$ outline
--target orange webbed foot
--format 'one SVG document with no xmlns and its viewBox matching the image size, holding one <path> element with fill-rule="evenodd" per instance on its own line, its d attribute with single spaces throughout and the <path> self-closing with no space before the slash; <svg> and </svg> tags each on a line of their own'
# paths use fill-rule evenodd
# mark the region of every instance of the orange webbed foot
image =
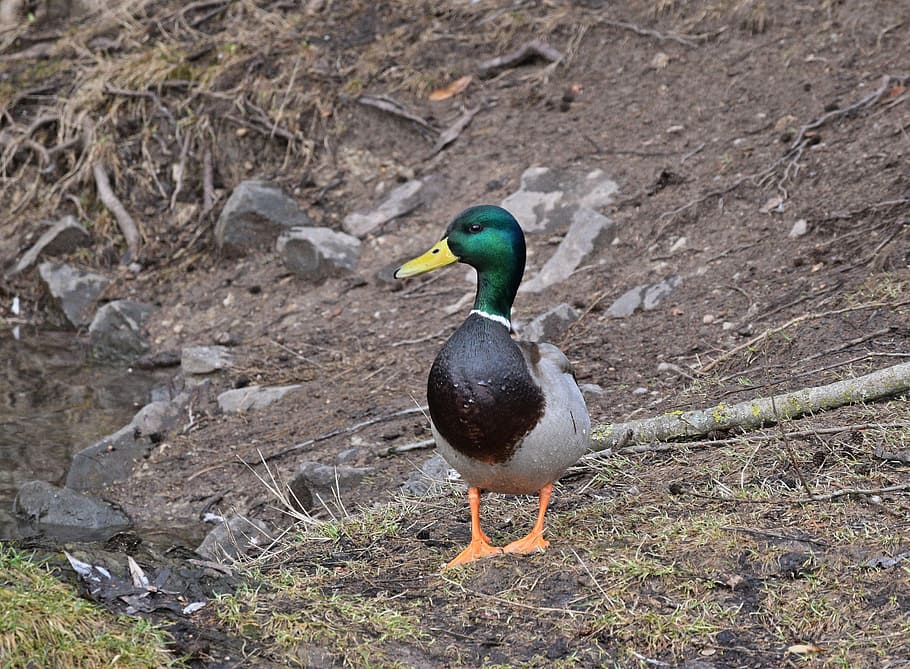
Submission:
<svg viewBox="0 0 910 669">
<path fill-rule="evenodd" d="M 525 537 L 510 543 L 502 550 L 507 553 L 528 554 L 538 551 L 543 551 L 549 546 L 549 542 L 543 538 L 542 533 L 532 532 Z"/>
<path fill-rule="evenodd" d="M 445 566 L 442 571 L 445 571 L 453 567 L 469 563 L 483 558 L 496 556 L 502 554 L 502 549 L 493 546 L 489 544 L 488 540 L 475 539 L 456 557 Z"/>
<path fill-rule="evenodd" d="M 507 553 L 527 554 L 544 550 L 549 546 L 549 542 L 543 538 L 544 522 L 545 515 L 550 499 L 552 492 L 552 484 L 547 484 L 540 490 L 539 499 L 538 517 L 532 530 L 528 535 L 507 545 L 503 550 Z"/>
<path fill-rule="evenodd" d="M 469 563 L 482 558 L 495 556 L 502 553 L 502 549 L 490 545 L 490 539 L 483 531 L 480 526 L 479 512 L 480 508 L 480 490 L 475 487 L 470 487 L 468 493 L 471 516 L 471 542 L 460 554 L 446 565 L 441 571 L 445 571 L 455 566 Z"/>
</svg>

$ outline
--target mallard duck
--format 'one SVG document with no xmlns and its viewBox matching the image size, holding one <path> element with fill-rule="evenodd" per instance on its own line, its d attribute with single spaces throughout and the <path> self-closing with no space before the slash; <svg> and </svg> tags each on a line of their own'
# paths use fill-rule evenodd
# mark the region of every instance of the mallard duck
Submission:
<svg viewBox="0 0 910 669">
<path fill-rule="evenodd" d="M 544 521 L 554 482 L 583 454 L 589 445 L 590 417 L 566 356 L 552 344 L 514 340 L 511 335 L 510 311 L 524 272 L 526 254 L 525 237 L 516 219 L 505 209 L 487 204 L 466 209 L 450 223 L 442 240 L 423 254 L 398 268 L 396 278 L 412 277 L 459 261 L 477 270 L 477 290 L 472 311 L 439 351 L 429 373 L 427 395 L 432 430 L 439 452 L 467 483 L 471 518 L 471 543 L 443 569 L 506 552 L 524 554 L 545 549 L 550 543 L 543 537 Z M 514 494 L 539 493 L 539 511 L 530 534 L 501 548 L 492 546 L 480 523 L 481 490 Z"/>
</svg>

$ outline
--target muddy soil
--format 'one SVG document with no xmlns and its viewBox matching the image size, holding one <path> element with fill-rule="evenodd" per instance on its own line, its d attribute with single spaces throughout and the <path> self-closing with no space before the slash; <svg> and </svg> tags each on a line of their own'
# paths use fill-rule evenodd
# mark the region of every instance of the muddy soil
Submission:
<svg viewBox="0 0 910 669">
<path fill-rule="evenodd" d="M 426 374 L 437 349 L 466 313 L 444 311 L 474 289 L 462 267 L 402 285 L 386 279 L 389 267 L 429 247 L 456 213 L 473 203 L 497 203 L 519 188 L 519 175 L 530 166 L 603 170 L 621 186 L 615 202 L 601 211 L 617 223 L 617 241 L 565 282 L 537 295 L 521 294 L 514 308 L 519 324 L 564 301 L 582 314 L 560 343 L 584 383 L 600 384 L 604 394 L 588 402 L 594 423 L 626 420 L 817 385 L 900 362 L 910 355 L 910 171 L 909 33 L 902 1 L 872 3 L 715 2 L 452 3 L 433 10 L 403 4 L 314 3 L 305 11 L 284 3 L 222 3 L 226 10 L 205 20 L 194 10 L 182 13 L 179 39 L 195 39 L 199 49 L 227 50 L 227 30 L 245 16 L 244 40 L 261 27 L 261 44 L 238 41 L 233 63 L 218 75 L 224 90 L 262 70 L 277 100 L 287 88 L 304 108 L 280 116 L 300 141 L 248 130 L 205 108 L 219 199 L 212 213 L 202 215 L 202 144 L 191 143 L 193 174 L 170 209 L 170 166 L 180 155 L 151 106 L 124 105 L 113 128 L 124 137 L 143 126 L 160 135 L 148 156 L 129 143 L 112 147 L 144 229 L 139 273 L 115 269 L 125 247 L 101 205 L 87 204 L 100 244 L 79 259 L 119 276 L 108 297 L 134 296 L 160 305 L 147 328 L 155 352 L 232 339 L 237 365 L 195 394 L 191 424 L 162 442 L 131 480 L 105 491 L 147 530 L 180 526 L 203 537 L 205 511 L 239 512 L 281 529 L 289 522 L 261 481 L 263 457 L 279 480 L 288 481 L 303 460 L 333 463 L 340 452 L 356 448 L 351 464 L 374 467 L 374 473 L 343 500 L 349 513 L 394 500 L 400 485 L 430 453 L 421 450 L 386 457 L 387 449 L 429 438 L 428 422 L 421 415 L 389 420 L 292 450 L 307 440 L 424 403 Z M 556 536 L 553 543 L 565 575 L 548 572 L 546 556 L 479 567 L 460 592 L 484 602 L 482 633 L 442 602 L 428 626 L 451 630 L 443 644 L 392 649 L 388 657 L 411 666 L 461 666 L 483 662 L 533 666 L 638 662 L 614 627 L 578 624 L 557 634 L 547 611 L 571 610 L 578 591 L 600 587 Z M 442 185 L 438 199 L 366 237 L 357 273 L 313 285 L 294 277 L 268 252 L 231 260 L 217 253 L 210 228 L 227 193 L 243 178 L 267 178 L 283 185 L 318 224 L 338 228 L 345 214 L 376 206 L 384 193 L 412 175 L 437 175 Z M 635 455 L 606 484 L 597 469 L 581 469 L 565 479 L 551 513 L 555 519 L 597 509 L 614 519 L 624 513 L 722 514 L 728 526 L 772 529 L 812 518 L 802 507 L 761 508 L 677 495 L 691 489 L 712 497 L 730 471 L 716 472 L 723 450 Z M 468 537 L 464 501 L 454 494 L 412 503 L 404 533 L 376 553 L 396 584 L 343 580 L 341 588 L 428 601 L 457 589 L 429 575 Z M 787 661 L 789 645 L 834 639 L 775 634 L 773 623 L 740 620 L 714 645 L 659 644 L 640 652 L 676 666 L 774 666 Z M 822 476 L 830 442 L 797 443 L 796 458 L 823 490 L 901 484 L 910 480 L 906 466 L 873 459 L 874 444 L 859 437 L 851 451 L 857 468 Z M 394 97 L 442 128 L 473 107 L 481 110 L 453 143 L 429 159 L 432 145 L 411 122 L 355 102 L 359 92 Z M 255 414 L 221 416 L 213 399 L 220 390 L 250 384 L 300 383 L 306 390 Z M 682 283 L 655 309 L 615 320 L 605 311 L 625 290 L 675 275 Z M 892 538 L 905 532 L 910 502 L 898 492 L 882 502 L 849 506 L 851 522 L 885 525 Z M 798 491 L 798 476 L 782 444 L 749 460 L 750 474 L 776 491 Z M 478 62 L 509 52 L 534 38 L 565 54 L 557 65 L 534 59 L 487 77 L 477 75 Z M 745 616 L 758 609 L 768 571 L 743 553 L 737 568 L 749 586 L 730 590 Z M 816 416 L 814 428 L 892 420 L 872 405 Z M 684 561 L 721 575 L 734 569 L 689 535 L 679 546 Z M 877 666 L 883 655 L 898 663 L 907 641 L 892 640 L 850 651 L 851 666 Z M 30 274 L 7 281 L 0 294 L 32 297 L 30 318 L 42 317 L 36 277 Z M 492 534 L 512 534 L 510 515 L 521 528 L 531 507 L 492 505 Z M 555 250 L 559 235 L 529 235 L 529 276 Z M 818 531 L 855 563 L 877 549 L 834 538 L 835 520 Z M 467 73 L 475 76 L 466 91 L 440 102 L 428 102 L 427 93 Z M 21 213 L 5 222 L 9 263 L 29 230 Z M 525 578 L 535 615 L 496 599 Z M 353 559 L 345 547 L 300 558 L 307 563 Z M 672 607 L 672 603 L 642 587 L 639 607 Z M 816 314 L 726 356 L 762 332 Z M 154 90 L 176 109 L 177 84 Z M 291 48 L 291 34 L 311 45 L 303 57 Z M 897 607 L 891 634 L 907 616 L 906 600 Z M 155 4 L 137 18 L 176 12 Z M 147 29 L 149 40 L 175 38 Z M 58 212 L 74 208 L 64 197 Z"/>
</svg>

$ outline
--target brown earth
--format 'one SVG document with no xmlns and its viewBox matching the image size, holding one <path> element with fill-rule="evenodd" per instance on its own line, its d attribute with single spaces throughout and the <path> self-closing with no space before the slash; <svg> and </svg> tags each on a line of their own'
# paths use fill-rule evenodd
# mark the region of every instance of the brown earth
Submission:
<svg viewBox="0 0 910 669">
<path fill-rule="evenodd" d="M 436 8 L 415 3 L 309 3 L 305 10 L 287 2 L 132 3 L 117 27 L 93 15 L 65 28 L 34 25 L 4 43 L 3 128 L 16 132 L 52 108 L 59 117 L 33 134 L 47 148 L 76 136 L 86 143 L 54 153 L 55 171 L 42 172 L 38 154 L 21 149 L 4 163 L 4 262 L 11 262 L 42 215 L 74 213 L 90 226 L 99 244 L 77 260 L 118 274 L 108 298 L 133 297 L 161 304 L 148 329 L 156 352 L 233 337 L 237 366 L 194 398 L 192 424 L 160 445 L 131 481 L 105 492 L 147 528 L 187 527 L 201 538 L 203 510 L 234 510 L 282 527 L 289 523 L 261 481 L 260 453 L 282 481 L 305 459 L 332 463 L 339 452 L 358 446 L 356 461 L 377 471 L 344 502 L 352 518 L 334 522 L 338 535 L 310 527 L 290 548 L 260 565 L 270 579 L 286 570 L 307 585 L 251 603 L 243 626 L 215 605 L 199 623 L 247 640 L 250 665 L 292 661 L 305 665 L 501 666 L 910 667 L 910 559 L 884 569 L 866 561 L 909 551 L 907 490 L 805 502 L 807 494 L 879 488 L 910 483 L 906 463 L 874 457 L 876 447 L 907 449 L 910 415 L 904 399 L 837 410 L 785 427 L 811 433 L 783 440 L 776 431 L 585 463 L 564 478 L 548 517 L 552 546 L 545 555 L 495 559 L 441 577 L 436 570 L 468 537 L 466 501 L 457 486 L 437 497 L 402 500 L 395 490 L 427 456 L 422 450 L 383 458 L 386 449 L 430 437 L 423 416 L 390 419 L 288 452 L 289 446 L 424 403 L 426 374 L 436 350 L 464 315 L 442 313 L 471 289 L 460 268 L 402 285 L 380 279 L 383 270 L 430 246 L 455 214 L 469 204 L 502 201 L 528 166 L 601 168 L 621 185 L 616 202 L 602 212 L 617 222 L 617 242 L 567 282 L 538 295 L 520 294 L 514 316 L 522 322 L 564 301 L 583 314 L 560 343 L 584 382 L 602 385 L 605 394 L 588 405 L 595 424 L 731 402 L 831 381 L 894 364 L 909 355 L 910 205 L 908 73 L 910 44 L 905 3 L 666 2 L 452 2 Z M 442 197 L 366 238 L 358 273 L 311 286 L 289 274 L 269 253 L 237 260 L 218 257 L 210 229 L 226 193 L 244 177 L 281 182 L 318 224 L 339 228 L 344 214 L 378 204 L 382 192 L 415 174 L 442 176 Z M 125 249 L 111 217 L 95 197 L 87 160 L 106 159 L 119 194 L 143 227 L 140 273 L 116 268 Z M 391 96 L 442 128 L 474 106 L 481 109 L 455 142 L 430 159 L 431 144 L 412 123 L 355 102 L 360 93 Z M 226 417 L 215 410 L 214 393 L 234 385 L 302 383 L 307 391 L 256 414 Z M 623 291 L 678 274 L 682 285 L 656 309 L 613 320 L 604 311 Z M 483 513 L 495 543 L 512 539 L 531 523 L 532 500 L 490 496 Z M 481 78 L 476 67 L 535 38 L 565 54 L 558 66 L 536 60 Z M 0 298 L 24 295 L 29 318 L 40 321 L 42 298 L 33 273 L 0 285 Z M 211 150 L 219 199 L 212 213 L 202 214 L 204 151 Z M 428 93 L 466 74 L 476 75 L 464 93 L 431 104 Z M 816 315 L 774 332 L 701 374 L 701 368 L 758 334 L 808 314 Z M 541 266 L 558 239 L 529 236 L 529 269 Z M 171 211 L 172 167 L 184 152 L 187 177 Z M 196 661 L 214 666 L 232 664 L 215 641 Z M 290 643 L 264 609 L 294 617 Z M 117 89 L 146 92 L 137 97 L 91 87 L 102 75 Z M 9 55 L 46 44 L 42 59 L 12 59 Z M 809 226 L 804 237 L 787 236 L 800 218 Z M 81 111 L 96 122 L 92 136 L 79 123 Z M 663 361 L 685 372 L 657 371 Z"/>
</svg>

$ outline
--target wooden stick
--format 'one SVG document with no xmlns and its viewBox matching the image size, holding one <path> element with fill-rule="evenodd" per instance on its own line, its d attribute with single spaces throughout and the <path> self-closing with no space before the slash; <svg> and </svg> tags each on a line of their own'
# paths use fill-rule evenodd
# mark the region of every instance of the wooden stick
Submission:
<svg viewBox="0 0 910 669">
<path fill-rule="evenodd" d="M 630 431 L 632 444 L 648 444 L 653 442 L 700 436 L 716 430 L 729 430 L 735 428 L 747 430 L 854 403 L 870 401 L 910 392 L 910 362 L 902 363 L 858 377 L 840 381 L 823 386 L 806 388 L 775 396 L 755 399 L 731 405 L 720 404 L 703 410 L 681 411 L 646 419 L 600 426 L 593 431 L 591 450 L 596 451 L 617 448 Z"/>
</svg>

